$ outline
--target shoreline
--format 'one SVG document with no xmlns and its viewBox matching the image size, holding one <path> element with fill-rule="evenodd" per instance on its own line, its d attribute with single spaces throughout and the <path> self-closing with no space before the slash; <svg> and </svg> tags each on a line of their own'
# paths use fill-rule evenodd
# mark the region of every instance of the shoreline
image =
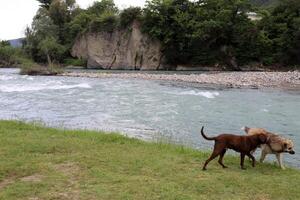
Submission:
<svg viewBox="0 0 300 200">
<path fill-rule="evenodd" d="M 133 79 L 152 80 L 176 82 L 182 83 L 195 86 L 196 85 L 215 85 L 219 87 L 232 88 L 241 89 L 239 88 L 248 89 L 255 89 L 274 88 L 291 90 L 300 91 L 300 71 L 294 71 L 292 72 L 207 72 L 191 74 L 176 74 L 176 72 L 173 74 L 166 74 L 144 73 L 139 72 L 129 73 L 125 72 L 120 73 L 108 72 L 65 72 L 59 76 L 76 77 L 99 78 L 110 78 Z"/>
</svg>

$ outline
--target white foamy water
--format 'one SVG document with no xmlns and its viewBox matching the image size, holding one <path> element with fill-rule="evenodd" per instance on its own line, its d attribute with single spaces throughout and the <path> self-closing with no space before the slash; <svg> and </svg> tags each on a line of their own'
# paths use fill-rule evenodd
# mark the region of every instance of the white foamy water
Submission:
<svg viewBox="0 0 300 200">
<path fill-rule="evenodd" d="M 12 76 L 0 75 L 0 80 L 11 80 L 15 78 Z"/>
<path fill-rule="evenodd" d="M 3 92 L 27 92 L 34 91 L 51 90 L 62 90 L 78 88 L 91 88 L 91 86 L 89 84 L 85 83 L 70 85 L 65 85 L 58 83 L 53 83 L 49 82 L 51 83 L 39 84 L 20 85 L 7 84 L 9 85 L 0 85 L 0 91 Z M 29 80 L 31 80 L 30 78 Z"/>
<path fill-rule="evenodd" d="M 205 91 L 197 90 L 199 91 L 193 90 L 190 90 L 186 91 L 168 91 L 169 94 L 184 96 L 197 96 L 204 97 L 209 99 L 213 99 L 221 95 L 219 94 L 221 93 L 214 91 Z"/>
<path fill-rule="evenodd" d="M 201 96 L 211 99 L 215 98 L 221 94 L 219 92 L 205 91 L 200 91 L 198 92 L 193 90 L 189 90 L 191 91 L 181 92 L 180 95 L 188 95 Z"/>
<path fill-rule="evenodd" d="M 291 165 L 300 167 L 300 154 L 297 154 L 300 144 L 300 92 L 285 92 L 276 90 L 272 91 L 237 89 L 228 89 L 224 90 L 211 88 L 200 88 L 181 86 L 161 81 L 118 79 L 101 79 L 66 77 L 42 77 L 22 76 L 18 75 L 16 70 L 0 69 L 0 119 L 19 119 L 27 121 L 41 121 L 50 126 L 75 129 L 87 129 L 113 131 L 117 131 L 129 136 L 147 140 L 163 141 L 177 143 L 200 149 L 211 149 L 213 143 L 204 140 L 199 134 L 199 130 L 204 126 L 208 135 L 215 135 L 222 133 L 245 134 L 239 128 L 244 126 L 255 127 L 262 127 L 274 132 L 280 133 L 286 137 L 292 139 L 295 143 L 296 155 L 286 155 L 285 160 Z"/>
</svg>

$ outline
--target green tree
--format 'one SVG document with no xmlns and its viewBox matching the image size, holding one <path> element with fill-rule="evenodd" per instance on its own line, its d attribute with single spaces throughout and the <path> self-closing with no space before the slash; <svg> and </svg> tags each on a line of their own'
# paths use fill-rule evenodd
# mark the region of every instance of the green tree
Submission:
<svg viewBox="0 0 300 200">
<path fill-rule="evenodd" d="M 78 34 L 82 33 L 88 30 L 88 28 L 93 18 L 91 15 L 90 15 L 85 11 L 81 11 L 80 13 L 76 15 L 72 21 L 68 24 L 68 31 L 70 39 L 70 43 L 71 42 L 76 38 Z"/>
<path fill-rule="evenodd" d="M 47 59 L 48 65 L 50 65 L 51 66 L 54 60 L 58 60 L 57 61 L 62 59 L 64 54 L 66 50 L 64 46 L 58 43 L 56 39 L 52 37 L 48 37 L 44 39 L 39 43 L 39 48 L 44 54 Z"/>
<path fill-rule="evenodd" d="M 50 6 L 53 0 L 36 0 L 41 3 L 41 7 L 48 9 L 49 9 Z"/>
<path fill-rule="evenodd" d="M 271 47 L 269 50 L 269 54 L 267 58 L 273 62 L 270 63 L 280 63 L 288 65 L 300 64 L 300 2 L 297 0 L 281 0 L 278 5 L 272 10 L 270 14 L 264 16 L 258 25 L 260 29 L 264 31 L 267 39 L 271 41 Z"/>
<path fill-rule="evenodd" d="M 223 63 L 235 70 L 239 70 L 237 58 L 239 49 L 243 49 L 242 39 L 247 39 L 247 35 L 243 32 L 253 29 L 254 25 L 248 18 L 246 14 L 251 8 L 247 1 L 239 0 L 205 0 L 193 2 L 186 0 L 154 0 L 148 1 L 144 13 L 144 23 L 143 30 L 151 36 L 160 40 L 164 46 L 164 51 L 170 63 L 181 64 L 210 64 Z"/>
<path fill-rule="evenodd" d="M 2 40 L 2 42 L 0 39 L 0 47 L 9 46 L 10 46 L 10 42 L 6 40 Z"/>
<path fill-rule="evenodd" d="M 142 11 L 140 7 L 130 7 L 128 8 L 123 10 L 120 14 L 120 26 L 123 28 L 125 28 L 129 26 L 135 20 L 141 20 L 142 15 Z"/>
<path fill-rule="evenodd" d="M 115 4 L 113 0 L 102 0 L 100 1 L 95 1 L 92 6 L 87 9 L 88 13 L 93 15 L 100 16 L 104 13 L 117 13 L 118 11 L 118 9 Z"/>
<path fill-rule="evenodd" d="M 37 13 L 33 20 L 31 27 L 26 28 L 25 35 L 26 35 L 25 44 L 25 49 L 26 51 L 35 61 L 40 62 L 45 62 L 46 60 L 43 52 L 40 52 L 40 47 L 39 49 L 40 42 L 44 40 L 45 38 L 52 37 L 56 38 L 56 41 L 58 38 L 59 28 L 58 26 L 54 24 L 53 20 L 49 17 L 48 12 L 48 10 L 44 8 L 40 8 Z"/>
</svg>

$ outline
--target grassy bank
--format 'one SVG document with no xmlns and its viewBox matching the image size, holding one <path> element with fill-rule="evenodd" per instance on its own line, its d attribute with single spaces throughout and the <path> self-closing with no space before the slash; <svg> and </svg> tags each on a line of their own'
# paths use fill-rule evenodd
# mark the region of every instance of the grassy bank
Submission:
<svg viewBox="0 0 300 200">
<path fill-rule="evenodd" d="M 210 164 L 206 172 L 201 171 L 201 167 L 208 154 L 178 146 L 163 144 L 149 143 L 127 138 L 114 134 L 103 134 L 98 132 L 82 131 L 66 131 L 47 128 L 11 121 L 0 121 L 0 198 L 5 200 L 16 199 L 94 199 L 223 199 L 300 199 L 300 174 L 298 170 L 290 169 L 283 171 L 277 167 L 269 164 L 260 164 L 255 168 L 250 168 L 250 163 L 246 162 L 248 168 L 245 172 L 239 169 L 239 159 L 235 157 L 225 156 L 225 163 L 231 168 L 223 170 L 215 161 Z"/>
</svg>

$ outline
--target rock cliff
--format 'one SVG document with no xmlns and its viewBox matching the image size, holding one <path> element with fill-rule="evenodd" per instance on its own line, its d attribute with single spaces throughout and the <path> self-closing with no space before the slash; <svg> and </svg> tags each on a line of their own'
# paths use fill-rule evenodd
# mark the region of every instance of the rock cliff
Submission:
<svg viewBox="0 0 300 200">
<path fill-rule="evenodd" d="M 88 32 L 79 37 L 75 42 L 72 48 L 72 56 L 80 58 L 86 59 L 88 68 L 115 69 L 142 70 L 152 70 L 165 69 L 160 42 L 151 39 L 140 31 L 140 25 L 138 22 L 134 22 L 127 30 L 116 30 L 110 33 L 108 32 L 104 32 L 94 33 Z"/>
</svg>

